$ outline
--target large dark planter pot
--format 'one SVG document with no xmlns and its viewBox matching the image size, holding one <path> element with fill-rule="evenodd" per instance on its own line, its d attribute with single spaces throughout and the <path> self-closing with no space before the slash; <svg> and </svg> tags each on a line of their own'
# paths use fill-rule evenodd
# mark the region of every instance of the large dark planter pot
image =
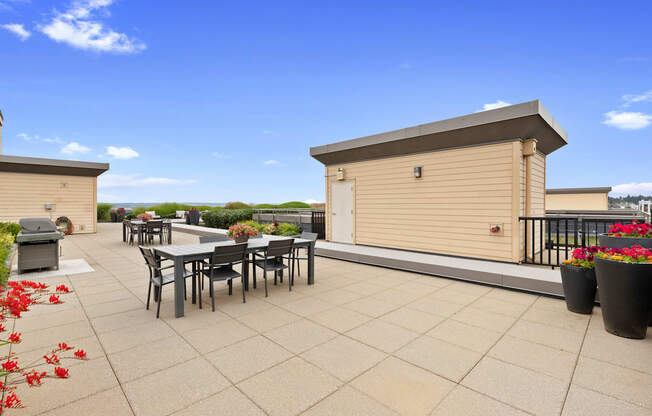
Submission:
<svg viewBox="0 0 652 416">
<path fill-rule="evenodd" d="M 236 244 L 247 242 L 249 238 L 249 236 L 248 234 L 244 234 L 244 235 L 237 237 L 234 239 Z"/>
<path fill-rule="evenodd" d="M 638 245 L 647 248 L 652 249 L 652 238 L 641 238 L 619 237 L 611 237 L 607 234 L 599 234 L 599 245 L 604 246 L 610 248 L 623 248 L 630 247 L 634 245 Z"/>
<path fill-rule="evenodd" d="M 199 220 L 200 216 L 199 211 L 195 210 L 190 210 L 189 213 L 188 217 L 191 225 L 199 225 Z"/>
<path fill-rule="evenodd" d="M 596 278 L 600 293 L 600 300 L 605 328 L 608 332 L 622 337 L 640 339 L 645 338 L 649 321 L 652 314 L 652 264 L 626 263 L 596 258 L 595 263 Z"/>
<path fill-rule="evenodd" d="M 562 283 L 566 302 L 568 310 L 576 313 L 585 314 L 591 314 L 593 309 L 596 293 L 597 286 L 595 273 L 595 269 L 584 268 L 575 266 L 561 265 L 561 271 Z"/>
<path fill-rule="evenodd" d="M 118 217 L 116 213 L 115 212 L 111 212 L 110 215 L 111 221 L 114 222 L 118 222 Z"/>
</svg>

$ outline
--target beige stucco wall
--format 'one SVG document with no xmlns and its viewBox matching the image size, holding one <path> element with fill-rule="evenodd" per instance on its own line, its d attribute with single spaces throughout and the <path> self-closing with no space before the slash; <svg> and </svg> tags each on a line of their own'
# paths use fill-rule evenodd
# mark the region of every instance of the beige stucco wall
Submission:
<svg viewBox="0 0 652 416">
<path fill-rule="evenodd" d="M 331 184 L 337 181 L 336 174 L 339 167 L 344 169 L 345 179 L 354 183 L 354 243 L 505 261 L 518 261 L 520 244 L 518 219 L 525 207 L 525 178 L 526 170 L 520 140 L 500 143 L 326 166 L 326 239 L 331 240 Z M 531 213 L 544 212 L 545 156 L 538 154 L 532 157 L 532 188 L 529 195 L 533 206 Z M 413 177 L 414 166 L 422 166 L 423 176 L 420 180 Z M 500 224 L 502 229 L 499 234 L 491 234 L 490 229 L 491 224 Z"/>
<path fill-rule="evenodd" d="M 578 193 L 576 194 L 546 194 L 545 198 L 546 202 L 546 209 L 551 210 L 608 210 L 608 193 Z"/>
<path fill-rule="evenodd" d="M 75 233 L 91 233 L 96 231 L 97 191 L 97 182 L 96 177 L 71 176 L 5 172 L 0 172 L 0 221 L 6 221 L 17 222 L 20 218 L 31 217 L 48 217 L 54 220 L 60 216 L 66 216 L 72 221 Z M 47 203 L 53 204 L 53 210 L 49 211 L 44 208 Z"/>
</svg>

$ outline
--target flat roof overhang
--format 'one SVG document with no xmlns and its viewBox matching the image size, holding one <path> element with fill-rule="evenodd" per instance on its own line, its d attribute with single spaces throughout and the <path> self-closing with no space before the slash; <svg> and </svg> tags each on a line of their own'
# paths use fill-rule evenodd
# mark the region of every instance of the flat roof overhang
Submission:
<svg viewBox="0 0 652 416">
<path fill-rule="evenodd" d="M 84 176 L 92 176 L 96 177 L 109 169 L 110 165 L 107 163 L 101 163 L 65 160 L 14 156 L 0 155 L 0 171 L 26 173 L 51 174 L 61 175 Z"/>
<path fill-rule="evenodd" d="M 597 194 L 607 193 L 611 192 L 612 188 L 610 187 L 589 187 L 587 188 L 562 188 L 546 189 L 546 194 L 592 194 L 599 193 Z"/>
<path fill-rule="evenodd" d="M 533 138 L 538 140 L 537 148 L 544 154 L 548 154 L 567 144 L 567 134 L 538 100 L 523 103 L 416 126 L 310 148 L 310 155 L 321 162 L 327 165 L 439 150 L 449 148 L 471 146 L 502 141 Z"/>
</svg>

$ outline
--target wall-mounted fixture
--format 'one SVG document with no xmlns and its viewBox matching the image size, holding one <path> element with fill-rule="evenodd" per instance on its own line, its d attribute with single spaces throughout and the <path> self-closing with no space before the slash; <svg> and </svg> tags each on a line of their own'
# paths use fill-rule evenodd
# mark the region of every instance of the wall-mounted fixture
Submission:
<svg viewBox="0 0 652 416">
<path fill-rule="evenodd" d="M 344 180 L 344 171 L 341 167 L 337 169 L 337 180 L 340 180 L 338 181 Z"/>
<path fill-rule="evenodd" d="M 54 207 L 54 205 L 50 203 L 46 203 L 45 206 L 45 210 L 52 211 Z"/>
<path fill-rule="evenodd" d="M 420 166 L 416 167 L 414 167 L 414 177 L 417 178 L 421 178 L 422 176 L 422 167 Z"/>
<path fill-rule="evenodd" d="M 490 233 L 493 234 L 497 234 L 501 233 L 502 229 L 502 228 L 501 224 L 491 224 L 490 227 Z"/>
</svg>

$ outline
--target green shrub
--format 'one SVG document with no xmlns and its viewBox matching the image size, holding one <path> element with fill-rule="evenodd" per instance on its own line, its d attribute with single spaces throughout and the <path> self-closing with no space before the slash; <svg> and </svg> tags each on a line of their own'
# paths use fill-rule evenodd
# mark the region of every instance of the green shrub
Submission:
<svg viewBox="0 0 652 416">
<path fill-rule="evenodd" d="M 263 224 L 262 227 L 262 232 L 263 234 L 274 235 L 277 233 L 277 228 L 274 224 L 270 223 L 271 224 Z"/>
<path fill-rule="evenodd" d="M 278 208 L 282 209 L 289 208 L 311 208 L 309 204 L 303 202 L 297 201 L 291 201 L 278 205 Z"/>
<path fill-rule="evenodd" d="M 262 232 L 262 231 L 264 224 L 261 224 L 253 220 L 249 220 L 249 221 L 244 222 L 248 225 L 256 229 L 260 232 Z"/>
<path fill-rule="evenodd" d="M 257 204 L 253 206 L 253 208 L 258 209 L 274 209 L 278 208 L 278 205 L 272 204 L 264 203 L 262 204 Z"/>
<path fill-rule="evenodd" d="M 97 206 L 97 220 L 102 221 L 106 221 L 110 220 L 110 212 L 112 208 L 112 204 L 106 203 L 98 203 Z"/>
<path fill-rule="evenodd" d="M 229 202 L 223 207 L 226 209 L 234 210 L 235 209 L 247 209 L 252 208 L 247 204 L 242 202 L 236 201 L 234 202 Z"/>
<path fill-rule="evenodd" d="M 15 235 L 19 232 L 17 230 L 15 234 L 12 232 L 15 231 L 17 226 L 18 230 L 20 230 L 19 224 L 7 223 L 0 223 L 0 284 L 5 285 L 11 271 L 5 265 L 8 256 L 15 239 Z"/>
<path fill-rule="evenodd" d="M 8 222 L 6 223 L 0 222 L 0 233 L 8 233 L 13 235 L 14 237 L 17 236 L 21 229 L 20 225 L 16 223 L 12 223 Z"/>
<path fill-rule="evenodd" d="M 245 222 L 252 219 L 253 209 L 223 209 L 221 210 L 213 210 L 203 214 L 202 218 L 206 226 L 214 228 L 226 229 L 230 226 L 238 222 Z"/>
<path fill-rule="evenodd" d="M 300 227 L 296 225 L 287 223 L 279 223 L 277 229 L 277 235 L 286 236 L 291 236 L 295 235 L 300 234 Z"/>
</svg>

